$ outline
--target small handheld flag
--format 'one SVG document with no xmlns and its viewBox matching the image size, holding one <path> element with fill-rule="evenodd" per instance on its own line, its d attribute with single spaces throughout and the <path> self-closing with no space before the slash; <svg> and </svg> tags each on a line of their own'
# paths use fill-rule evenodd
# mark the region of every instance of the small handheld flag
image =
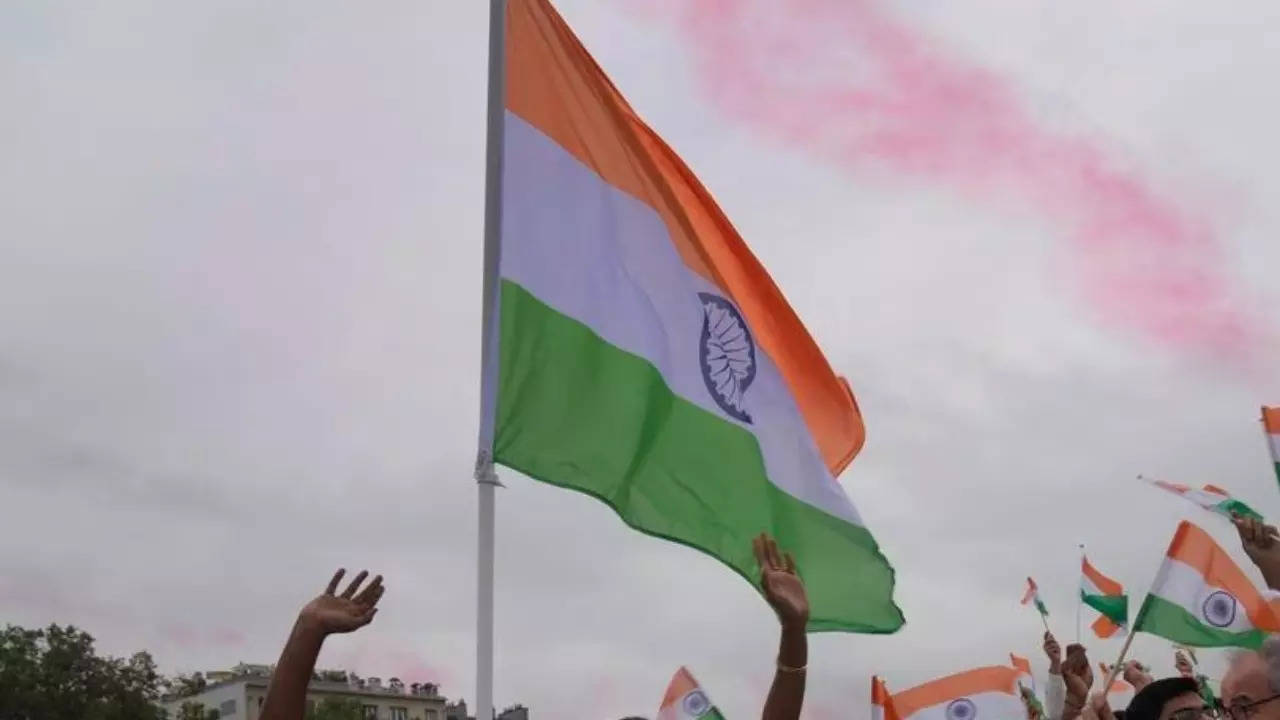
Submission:
<svg viewBox="0 0 1280 720">
<path fill-rule="evenodd" d="M 1263 519 L 1262 515 L 1243 502 L 1234 498 L 1222 488 L 1208 484 L 1199 489 L 1192 488 L 1186 485 L 1146 477 L 1139 474 L 1139 479 L 1179 496 L 1207 510 L 1230 520 L 1234 514 L 1243 517 L 1251 517 L 1259 520 Z"/>
<path fill-rule="evenodd" d="M 1020 674 L 1018 680 L 1019 684 L 1022 684 L 1029 688 L 1034 693 L 1036 689 L 1035 681 L 1030 662 L 1027 658 L 1010 653 L 1010 658 L 1011 666 L 1018 670 Z"/>
<path fill-rule="evenodd" d="M 1026 708 L 1017 683 L 1018 669 L 1006 666 L 994 666 L 974 669 L 938 679 L 893 695 L 893 705 L 901 720 L 931 720 L 937 718 L 952 720 L 972 720 L 976 718 L 1016 718 L 1025 717 Z"/>
<path fill-rule="evenodd" d="M 1027 581 L 1028 586 L 1021 601 L 1023 606 L 1033 603 L 1036 609 L 1039 613 L 1045 626 L 1046 631 L 1048 631 L 1047 618 L 1048 612 L 1046 607 L 1039 595 L 1038 590 L 1038 586 L 1032 578 L 1028 576 Z"/>
<path fill-rule="evenodd" d="M 1100 617 L 1090 626 L 1099 638 L 1110 638 L 1123 630 L 1127 624 L 1128 599 L 1121 584 L 1097 571 L 1086 558 L 1082 557 L 1081 602 L 1100 613 Z"/>
<path fill-rule="evenodd" d="M 1268 446 L 1277 475 L 1278 482 L 1280 479 L 1280 407 L 1272 407 L 1262 406 L 1262 416 L 1264 428 L 1268 442 Z"/>
<path fill-rule="evenodd" d="M 872 704 L 871 713 L 872 720 L 899 720 L 892 698 L 884 681 L 877 676 L 873 676 L 871 699 Z"/>
<path fill-rule="evenodd" d="M 1107 692 L 1109 703 L 1113 706 L 1122 708 L 1127 706 L 1129 702 L 1136 693 L 1135 687 L 1130 683 L 1122 678 L 1117 677 L 1112 683 Z M 1101 677 L 1110 677 L 1113 667 L 1104 662 L 1100 662 L 1099 667 L 1101 671 Z"/>
<path fill-rule="evenodd" d="M 1184 520 L 1179 525 L 1150 593 L 1146 598 L 1133 625 L 1133 632 L 1147 632 L 1180 644 L 1197 647 L 1238 647 L 1258 649 L 1269 633 L 1280 632 L 1280 619 L 1264 597 L 1224 550 L 1202 528 Z"/>
<path fill-rule="evenodd" d="M 715 707 L 689 671 L 682 666 L 673 677 L 665 695 L 656 720 L 725 720 Z"/>
</svg>

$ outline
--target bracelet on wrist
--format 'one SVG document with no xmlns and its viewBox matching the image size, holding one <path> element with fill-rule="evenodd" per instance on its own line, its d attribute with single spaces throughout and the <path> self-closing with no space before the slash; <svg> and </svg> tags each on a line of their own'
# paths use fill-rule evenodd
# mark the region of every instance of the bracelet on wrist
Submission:
<svg viewBox="0 0 1280 720">
<path fill-rule="evenodd" d="M 780 660 L 777 663 L 777 669 L 779 672 L 791 674 L 804 674 L 807 670 L 807 664 L 797 667 L 788 666 Z"/>
</svg>

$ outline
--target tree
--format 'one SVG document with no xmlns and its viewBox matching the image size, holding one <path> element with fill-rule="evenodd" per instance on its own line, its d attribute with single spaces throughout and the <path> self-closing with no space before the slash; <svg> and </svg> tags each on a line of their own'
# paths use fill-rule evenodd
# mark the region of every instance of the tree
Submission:
<svg viewBox="0 0 1280 720">
<path fill-rule="evenodd" d="M 169 683 L 174 692 L 179 698 L 197 695 L 207 687 L 207 681 L 201 672 L 196 672 L 190 675 L 178 675 Z"/>
<path fill-rule="evenodd" d="M 363 706 L 358 700 L 341 698 L 325 698 L 308 707 L 305 720 L 363 720 Z"/>
<path fill-rule="evenodd" d="M 173 720 L 218 720 L 220 714 L 217 710 L 212 708 L 206 709 L 202 703 L 189 701 L 182 704 Z"/>
<path fill-rule="evenodd" d="M 95 655 L 92 636 L 72 626 L 61 627 L 55 624 L 44 629 L 32 630 L 9 624 L 0 632 L 0 717 L 11 720 L 159 720 L 164 716 L 154 703 L 159 699 L 162 680 L 149 653 L 139 652 L 126 660 Z"/>
</svg>

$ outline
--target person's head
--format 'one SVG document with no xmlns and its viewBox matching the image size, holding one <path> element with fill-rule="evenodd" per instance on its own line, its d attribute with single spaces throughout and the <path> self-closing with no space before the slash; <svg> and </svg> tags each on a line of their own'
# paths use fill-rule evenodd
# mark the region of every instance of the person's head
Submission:
<svg viewBox="0 0 1280 720">
<path fill-rule="evenodd" d="M 1199 687 L 1195 679 L 1180 677 L 1171 677 L 1152 682 L 1136 694 L 1125 711 L 1126 720 L 1201 720 L 1209 709 L 1199 693 Z"/>
<path fill-rule="evenodd" d="M 1251 720 L 1280 720 L 1280 672 L 1280 637 L 1273 636 L 1264 643 L 1261 651 L 1243 651 L 1232 656 L 1228 670 L 1222 681 L 1221 690 L 1222 701 L 1232 717 Z"/>
<path fill-rule="evenodd" d="M 1063 671 L 1081 677 L 1091 688 L 1094 680 L 1092 669 L 1083 646 L 1073 642 L 1067 646 L 1064 660 L 1062 665 Z"/>
</svg>

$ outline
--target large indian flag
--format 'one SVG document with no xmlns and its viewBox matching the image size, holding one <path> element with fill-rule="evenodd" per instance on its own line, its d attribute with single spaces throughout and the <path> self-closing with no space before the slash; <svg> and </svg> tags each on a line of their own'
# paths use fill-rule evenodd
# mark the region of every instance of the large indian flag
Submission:
<svg viewBox="0 0 1280 720">
<path fill-rule="evenodd" d="M 939 679 L 893 695 L 892 703 L 899 717 L 903 720 L 1002 720 L 1026 717 L 1026 710 L 1018 690 L 1018 669 L 1011 667 L 993 666 L 971 670 Z"/>
<path fill-rule="evenodd" d="M 757 584 L 751 538 L 766 530 L 795 557 L 812 605 L 809 629 L 891 633 L 904 623 L 892 596 L 895 575 L 836 477 L 860 449 L 865 431 L 849 386 L 834 373 L 813 339 L 712 198 L 675 153 L 639 118 L 546 0 L 508 0 L 506 12 L 506 75 L 501 246 L 487 337 L 481 446 L 496 461 L 539 480 L 588 494 L 608 504 L 633 528 L 701 549 Z"/>
<path fill-rule="evenodd" d="M 1178 528 L 1153 586 L 1134 622 L 1134 630 L 1158 635 L 1173 642 L 1195 647 L 1233 647 L 1258 648 L 1269 633 L 1280 632 L 1280 621 L 1269 603 L 1228 555 L 1204 530 L 1184 520 Z"/>
<path fill-rule="evenodd" d="M 724 720 L 723 716 L 716 708 L 689 671 L 682 666 L 672 678 L 657 716 L 657 720 Z"/>
<path fill-rule="evenodd" d="M 1095 568 L 1086 557 L 1082 557 L 1081 598 L 1082 602 L 1100 613 L 1100 617 L 1091 626 L 1096 635 L 1101 638 L 1109 638 L 1120 632 L 1127 625 L 1128 599 L 1120 583 L 1104 575 Z"/>
<path fill-rule="evenodd" d="M 1268 445 L 1278 478 L 1280 480 L 1280 407 L 1272 407 L 1262 406 L 1262 417 Z"/>
</svg>

